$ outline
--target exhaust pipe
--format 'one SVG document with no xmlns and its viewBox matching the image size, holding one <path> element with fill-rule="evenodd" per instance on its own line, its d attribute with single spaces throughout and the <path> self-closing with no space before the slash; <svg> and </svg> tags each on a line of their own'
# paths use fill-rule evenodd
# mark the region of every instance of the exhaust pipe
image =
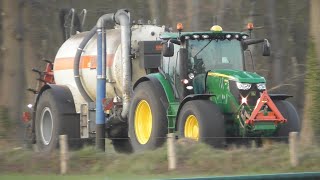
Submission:
<svg viewBox="0 0 320 180">
<path fill-rule="evenodd" d="M 121 39 L 123 70 L 123 109 L 121 113 L 121 118 L 126 118 L 128 114 L 129 110 L 130 100 L 131 74 L 131 67 L 129 55 L 130 53 L 130 15 L 129 11 L 121 9 L 114 14 L 106 14 L 100 17 L 98 21 L 96 26 L 97 36 L 97 84 L 96 107 L 96 149 L 104 151 L 105 149 L 105 120 L 104 111 L 102 103 L 103 100 L 106 96 L 106 65 L 108 61 L 106 53 L 106 46 L 107 48 L 106 39 L 107 39 L 105 30 L 107 23 L 111 22 L 115 22 L 121 25 Z"/>
</svg>

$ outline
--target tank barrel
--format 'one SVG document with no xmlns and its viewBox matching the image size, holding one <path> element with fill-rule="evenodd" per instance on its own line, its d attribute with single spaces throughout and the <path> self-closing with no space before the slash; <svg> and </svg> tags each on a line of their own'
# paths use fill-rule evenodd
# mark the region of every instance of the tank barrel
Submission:
<svg viewBox="0 0 320 180">
<path fill-rule="evenodd" d="M 53 69 L 55 81 L 57 85 L 66 86 L 70 91 L 73 97 L 75 110 L 79 117 L 80 125 L 79 130 L 80 138 L 85 139 L 96 138 L 95 147 L 97 151 L 106 151 L 105 142 L 105 138 L 111 138 L 115 146 L 124 142 L 123 138 L 128 138 L 128 127 L 129 109 L 131 109 L 132 93 L 132 84 L 147 74 L 146 67 L 140 63 L 144 62 L 145 54 L 140 53 L 141 47 L 140 41 L 158 41 L 161 33 L 165 31 L 165 27 L 155 26 L 150 24 L 142 25 L 132 25 L 130 19 L 130 11 L 123 9 L 100 16 L 94 27 L 88 32 L 81 32 L 74 35 L 64 42 L 57 53 L 54 63 Z M 103 104 L 107 101 L 112 102 L 110 106 Z M 108 27 L 114 26 L 113 29 Z M 109 114 L 106 114 L 107 109 Z"/>
</svg>

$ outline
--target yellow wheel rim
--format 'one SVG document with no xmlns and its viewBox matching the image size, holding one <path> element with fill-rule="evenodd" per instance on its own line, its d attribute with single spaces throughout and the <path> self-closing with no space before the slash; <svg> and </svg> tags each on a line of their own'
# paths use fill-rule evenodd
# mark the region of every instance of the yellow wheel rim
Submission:
<svg viewBox="0 0 320 180">
<path fill-rule="evenodd" d="M 135 127 L 135 132 L 137 139 L 140 144 L 146 144 L 150 138 L 152 130 L 152 114 L 150 106 L 147 101 L 143 100 L 141 100 L 138 104 L 135 112 L 135 116 L 134 123 Z"/>
<path fill-rule="evenodd" d="M 199 139 L 199 126 L 197 118 L 193 115 L 189 115 L 186 120 L 185 126 L 184 129 L 184 134 L 186 138 L 188 138 L 198 141 Z"/>
</svg>

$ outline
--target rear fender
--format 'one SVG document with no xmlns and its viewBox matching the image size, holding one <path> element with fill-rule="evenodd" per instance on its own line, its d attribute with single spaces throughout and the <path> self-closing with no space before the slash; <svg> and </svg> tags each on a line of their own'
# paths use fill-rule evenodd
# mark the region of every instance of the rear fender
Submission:
<svg viewBox="0 0 320 180">
<path fill-rule="evenodd" d="M 285 100 L 285 99 L 293 97 L 292 95 L 282 94 L 269 94 L 269 96 L 273 101 L 276 100 Z"/>
<path fill-rule="evenodd" d="M 146 75 L 148 76 L 141 77 L 141 78 L 137 80 L 133 86 L 133 90 L 141 83 L 147 81 L 153 82 L 151 83 L 153 84 L 155 88 L 160 90 L 160 95 L 159 93 L 161 103 L 162 103 L 166 110 L 167 110 L 167 109 L 169 105 L 169 100 L 168 100 L 164 89 L 159 80 L 155 77 L 151 75 Z"/>
<path fill-rule="evenodd" d="M 71 92 L 67 86 L 63 86 L 52 84 L 45 84 L 40 90 L 36 98 L 36 100 L 34 104 L 32 120 L 32 141 L 34 144 L 36 140 L 35 133 L 35 123 L 37 106 L 40 99 L 43 93 L 44 92 L 49 89 L 51 89 L 57 103 L 58 102 L 62 106 L 59 106 L 64 114 L 76 114 L 74 100 Z M 65 107 L 64 105 L 65 103 Z"/>
</svg>

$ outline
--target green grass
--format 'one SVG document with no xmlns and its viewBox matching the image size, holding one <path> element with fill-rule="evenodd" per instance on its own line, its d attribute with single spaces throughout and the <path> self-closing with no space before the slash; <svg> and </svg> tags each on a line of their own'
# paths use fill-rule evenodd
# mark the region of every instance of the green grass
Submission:
<svg viewBox="0 0 320 180">
<path fill-rule="evenodd" d="M 0 180 L 129 180 L 127 179 L 133 180 L 137 180 L 158 179 L 167 178 L 167 176 L 153 176 L 146 177 L 130 175 L 131 176 L 121 175 L 110 175 L 112 176 L 106 175 L 17 175 L 13 174 L 15 175 L 0 175 Z"/>
<path fill-rule="evenodd" d="M 177 143 L 178 168 L 174 171 L 168 173 L 167 166 L 167 156 L 165 146 L 154 151 L 148 151 L 143 153 L 127 155 L 123 154 L 118 154 L 110 150 L 106 153 L 96 153 L 93 147 L 86 147 L 78 151 L 71 152 L 69 164 L 68 176 L 59 176 L 59 156 L 58 152 L 50 154 L 42 154 L 36 153 L 22 149 L 14 149 L 10 148 L 0 152 L 0 179 L 23 179 L 30 178 L 34 180 L 42 178 L 43 179 L 126 179 L 155 179 L 179 177 L 200 176 L 233 175 L 246 175 L 276 173 L 301 172 L 320 171 L 320 148 L 316 146 L 300 147 L 299 154 L 301 162 L 298 167 L 290 167 L 288 144 L 275 144 L 260 148 L 235 148 L 224 150 L 213 149 L 203 144 L 185 144 Z"/>
<path fill-rule="evenodd" d="M 15 175 L 0 175 L 0 180 L 45 180 L 43 179 L 48 180 L 89 180 L 87 179 L 94 180 L 103 180 L 107 178 L 103 176 L 74 176 L 76 175 L 70 176 L 52 175 Z"/>
</svg>

